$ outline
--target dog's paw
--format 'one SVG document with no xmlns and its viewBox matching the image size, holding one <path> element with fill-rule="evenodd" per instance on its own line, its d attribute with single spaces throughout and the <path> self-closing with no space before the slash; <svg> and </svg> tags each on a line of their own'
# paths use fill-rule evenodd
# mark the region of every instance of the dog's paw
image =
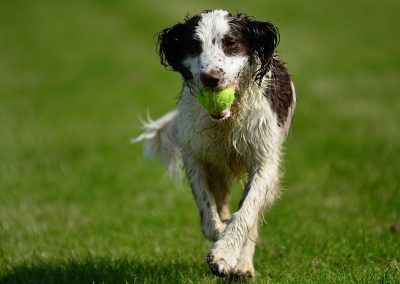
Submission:
<svg viewBox="0 0 400 284">
<path fill-rule="evenodd" d="M 231 276 L 237 263 L 238 259 L 238 255 L 234 249 L 230 248 L 226 249 L 226 247 L 220 245 L 221 240 L 216 243 L 211 251 L 207 257 L 207 261 L 210 269 L 213 273 L 218 276 L 223 277 Z"/>
<path fill-rule="evenodd" d="M 255 275 L 255 270 L 252 262 L 250 262 L 239 260 L 239 261 L 233 270 L 232 275 L 235 278 L 243 279 L 244 278 L 253 278 Z"/>
<path fill-rule="evenodd" d="M 230 276 L 232 271 L 233 271 L 233 266 L 228 263 L 224 258 L 218 258 L 210 253 L 207 257 L 207 259 L 208 265 L 213 274 L 220 277 L 226 277 Z"/>
</svg>

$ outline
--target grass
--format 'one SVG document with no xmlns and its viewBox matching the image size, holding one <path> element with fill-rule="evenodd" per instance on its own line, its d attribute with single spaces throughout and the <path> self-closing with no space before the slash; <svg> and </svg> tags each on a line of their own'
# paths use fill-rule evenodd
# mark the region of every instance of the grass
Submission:
<svg viewBox="0 0 400 284">
<path fill-rule="evenodd" d="M 0 283 L 116 283 L 125 282 L 148 283 L 205 283 L 222 282 L 210 274 L 204 258 L 211 244 L 201 237 L 198 214 L 188 186 L 180 190 L 164 175 L 160 162 L 142 162 L 141 145 L 129 145 L 129 138 L 139 134 L 139 116 L 145 116 L 147 109 L 155 118 L 173 108 L 180 88 L 180 77 L 161 68 L 154 48 L 154 35 L 163 28 L 181 20 L 188 11 L 192 14 L 204 9 L 221 7 L 245 12 L 258 18 L 270 20 L 280 27 L 281 35 L 280 54 L 287 62 L 297 86 L 298 106 L 293 131 L 287 143 L 283 198 L 266 214 L 267 224 L 262 227 L 255 261 L 258 274 L 255 282 L 304 283 L 400 283 L 400 277 L 400 217 L 400 198 L 399 185 L 400 57 L 398 33 L 399 1 L 275 1 L 255 1 L 249 4 L 244 1 L 145 1 L 23 1 L 2 0 L 0 7 Z M 233 197 L 233 207 L 241 195 L 237 185 Z"/>
</svg>

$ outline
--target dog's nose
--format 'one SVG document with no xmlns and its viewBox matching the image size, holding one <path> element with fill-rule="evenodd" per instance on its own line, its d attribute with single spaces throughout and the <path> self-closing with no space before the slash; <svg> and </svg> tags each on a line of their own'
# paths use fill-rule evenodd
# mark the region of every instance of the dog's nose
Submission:
<svg viewBox="0 0 400 284">
<path fill-rule="evenodd" d="M 200 78 L 203 85 L 207 88 L 214 88 L 218 87 L 222 77 L 222 72 L 215 69 L 212 69 L 207 72 L 204 72 L 200 74 Z"/>
</svg>

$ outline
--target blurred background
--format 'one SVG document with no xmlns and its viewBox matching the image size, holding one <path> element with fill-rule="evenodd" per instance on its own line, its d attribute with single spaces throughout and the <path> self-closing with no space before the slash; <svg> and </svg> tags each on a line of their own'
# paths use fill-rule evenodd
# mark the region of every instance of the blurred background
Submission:
<svg viewBox="0 0 400 284">
<path fill-rule="evenodd" d="M 130 145 L 129 140 L 140 133 L 139 117 L 145 117 L 147 109 L 154 119 L 174 108 L 181 86 L 180 76 L 162 68 L 155 50 L 155 33 L 182 20 L 187 13 L 193 15 L 205 9 L 222 8 L 233 12 L 238 11 L 272 22 L 280 28 L 281 40 L 278 50 L 292 74 L 298 94 L 298 104 L 293 130 L 286 144 L 282 197 L 266 216 L 266 225 L 262 226 L 255 262 L 259 282 L 398 282 L 400 278 L 400 198 L 399 187 L 400 57 L 399 20 L 400 2 L 395 0 L 369 1 L 276 1 L 99 1 L 1 0 L 0 5 L 0 282 L 20 283 L 81 282 L 215 282 L 204 260 L 210 245 L 201 235 L 198 213 L 189 188 L 178 189 L 165 175 L 160 161 L 143 161 L 141 144 Z M 238 183 L 234 188 L 232 205 L 234 210 L 242 192 Z"/>
</svg>

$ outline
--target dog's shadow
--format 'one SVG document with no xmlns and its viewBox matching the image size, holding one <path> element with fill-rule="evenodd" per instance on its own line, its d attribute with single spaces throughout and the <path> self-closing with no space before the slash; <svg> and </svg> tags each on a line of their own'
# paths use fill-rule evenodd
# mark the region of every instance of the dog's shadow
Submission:
<svg viewBox="0 0 400 284">
<path fill-rule="evenodd" d="M 67 261 L 59 262 L 38 260 L 22 263 L 15 266 L 10 266 L 4 271 L 0 272 L 0 283 L 193 283 L 204 282 L 223 283 L 232 282 L 228 279 L 222 279 L 212 276 L 205 263 L 195 261 L 188 263 L 188 262 L 169 260 L 167 261 L 158 259 L 150 260 L 138 261 L 131 258 L 100 258 L 88 257 L 82 260 L 71 259 Z"/>
<path fill-rule="evenodd" d="M 110 258 L 100 258 L 88 257 L 83 260 L 79 260 L 71 259 L 67 261 L 59 262 L 44 261 L 38 260 L 28 263 L 23 263 L 10 268 L 0 276 L 0 283 L 142 283 L 146 282 L 157 283 L 172 283 L 181 282 L 184 278 L 184 274 L 188 271 L 198 271 L 196 278 L 206 273 L 200 263 L 185 263 L 177 261 L 169 261 L 153 260 L 138 261 L 131 258 L 120 258 L 116 259 Z"/>
</svg>

